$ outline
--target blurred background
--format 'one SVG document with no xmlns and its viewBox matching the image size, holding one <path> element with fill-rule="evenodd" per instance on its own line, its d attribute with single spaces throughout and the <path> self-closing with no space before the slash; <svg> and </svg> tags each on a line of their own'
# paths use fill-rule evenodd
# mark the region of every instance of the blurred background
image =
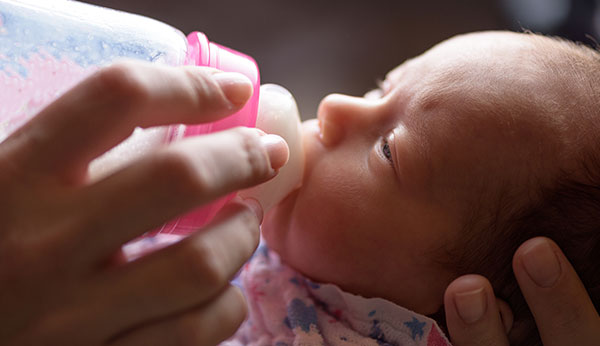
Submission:
<svg viewBox="0 0 600 346">
<path fill-rule="evenodd" d="M 321 98 L 334 91 L 358 96 L 376 87 L 376 80 L 384 78 L 387 71 L 443 40 L 460 33 L 494 29 L 527 30 L 566 37 L 595 47 L 600 34 L 600 0 L 423 0 L 419 1 L 397 0 L 306 0 L 299 1 L 269 0 L 180 0 L 158 1 L 136 0 L 85 0 L 90 3 L 140 14 L 168 23 L 184 32 L 202 31 L 213 41 L 253 56 L 260 66 L 262 83 L 278 83 L 289 89 L 295 96 L 304 119 L 314 117 Z"/>
</svg>

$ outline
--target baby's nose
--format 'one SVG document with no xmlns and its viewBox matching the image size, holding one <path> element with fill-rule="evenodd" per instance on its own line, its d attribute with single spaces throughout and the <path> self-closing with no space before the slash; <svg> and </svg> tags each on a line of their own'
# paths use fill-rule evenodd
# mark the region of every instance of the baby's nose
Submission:
<svg viewBox="0 0 600 346">
<path fill-rule="evenodd" d="M 340 142 L 346 136 L 350 136 L 353 130 L 366 130 L 377 118 L 374 113 L 376 113 L 381 100 L 371 100 L 359 97 L 355 97 L 338 94 L 331 94 L 324 98 L 319 105 L 318 116 L 323 143 L 328 146 L 332 146 Z"/>
</svg>

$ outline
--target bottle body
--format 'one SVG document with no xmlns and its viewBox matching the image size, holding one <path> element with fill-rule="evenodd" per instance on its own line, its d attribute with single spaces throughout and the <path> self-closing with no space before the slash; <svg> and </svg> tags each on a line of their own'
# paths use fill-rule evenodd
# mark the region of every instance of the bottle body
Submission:
<svg viewBox="0 0 600 346">
<path fill-rule="evenodd" d="M 1 1 L 0 6 L 0 74 L 2 81 L 0 99 L 0 117 L 3 126 L 1 139 L 25 122 L 51 101 L 100 67 L 108 65 L 116 60 L 126 58 L 161 63 L 175 66 L 185 64 L 187 49 L 186 37 L 174 28 L 151 19 L 90 5 L 67 1 Z"/>
<path fill-rule="evenodd" d="M 0 142 L 60 95 L 100 68 L 121 59 L 133 59 L 174 66 L 187 65 L 209 66 L 226 71 L 243 73 L 253 81 L 255 91 L 251 99 L 242 110 L 227 118 L 213 123 L 186 126 L 178 125 L 148 130 L 137 129 L 131 138 L 90 165 L 91 175 L 107 174 L 135 156 L 144 154 L 165 143 L 185 137 L 199 135 L 236 126 L 255 126 L 258 103 L 260 81 L 257 66 L 252 58 L 211 42 L 201 33 L 194 32 L 186 36 L 180 31 L 166 24 L 146 17 L 73 1 L 57 0 L 0 0 Z M 162 226 L 158 232 L 186 234 L 202 226 L 220 209 L 228 198 L 224 198 Z"/>
</svg>

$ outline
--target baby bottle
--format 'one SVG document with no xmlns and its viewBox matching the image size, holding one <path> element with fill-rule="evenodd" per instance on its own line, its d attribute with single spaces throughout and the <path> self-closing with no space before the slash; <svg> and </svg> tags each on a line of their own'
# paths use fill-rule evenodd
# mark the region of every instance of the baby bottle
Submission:
<svg viewBox="0 0 600 346">
<path fill-rule="evenodd" d="M 101 67 L 120 59 L 134 59 L 175 66 L 182 65 L 210 66 L 224 71 L 242 73 L 251 80 L 254 90 L 253 96 L 240 111 L 224 119 L 211 123 L 196 125 L 177 125 L 142 130 L 137 128 L 131 137 L 90 164 L 90 178 L 96 179 L 110 173 L 132 159 L 148 153 L 158 146 L 182 138 L 217 131 L 236 126 L 255 127 L 259 103 L 260 85 L 258 67 L 251 57 L 209 41 L 203 33 L 193 32 L 186 37 L 182 32 L 166 24 L 146 17 L 73 1 L 61 0 L 0 0 L 0 142 L 58 96 Z M 188 233 L 207 223 L 231 196 L 228 196 L 189 213 L 160 227 L 156 232 L 183 234 Z M 281 108 L 285 104 L 267 100 L 294 100 L 283 88 L 271 86 L 267 95 L 279 95 L 265 99 L 266 104 Z M 284 119 L 295 119 L 289 123 L 298 123 L 297 111 Z M 282 112 L 273 110 L 265 113 L 273 114 Z"/>
</svg>

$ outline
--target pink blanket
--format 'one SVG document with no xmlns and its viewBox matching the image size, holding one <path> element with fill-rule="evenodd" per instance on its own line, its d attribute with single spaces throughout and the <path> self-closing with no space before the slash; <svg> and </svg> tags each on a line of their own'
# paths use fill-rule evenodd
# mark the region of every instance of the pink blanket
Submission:
<svg viewBox="0 0 600 346">
<path fill-rule="evenodd" d="M 341 291 L 338 287 L 331 284 L 317 284 L 303 277 L 297 272 L 280 262 L 277 255 L 265 247 L 261 247 L 250 262 L 246 265 L 241 274 L 241 281 L 250 306 L 249 317 L 234 336 L 222 344 L 227 346 L 248 345 L 272 345 L 281 346 L 304 345 L 392 345 L 445 346 L 450 344 L 436 323 L 431 319 L 379 298 L 368 299 Z"/>
</svg>

